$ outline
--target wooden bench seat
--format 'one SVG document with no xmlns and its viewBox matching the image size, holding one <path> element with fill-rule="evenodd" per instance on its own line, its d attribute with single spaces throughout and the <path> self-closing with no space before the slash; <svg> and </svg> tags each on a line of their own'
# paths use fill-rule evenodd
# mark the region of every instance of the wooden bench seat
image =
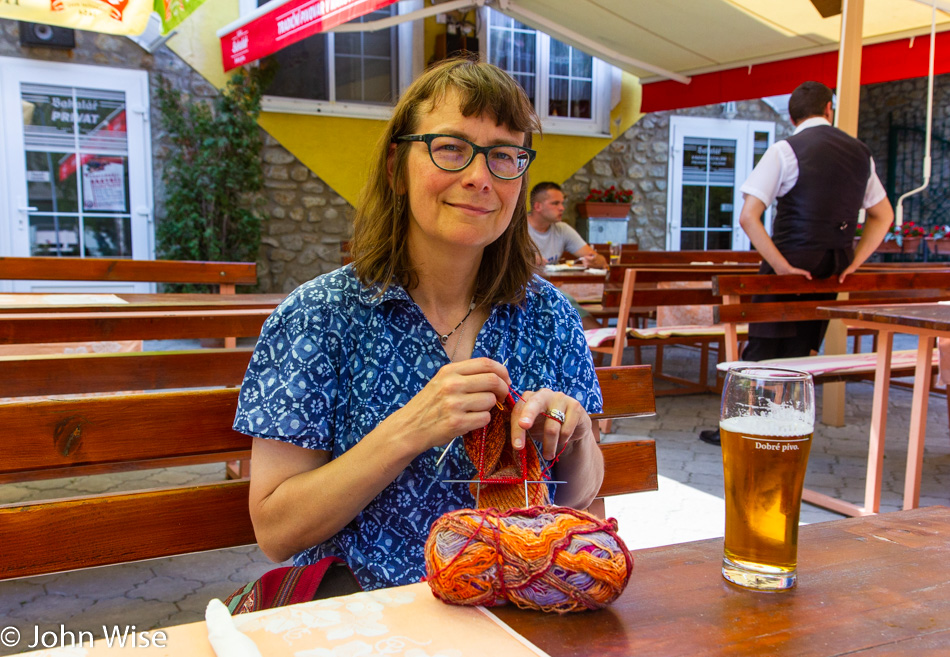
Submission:
<svg viewBox="0 0 950 657">
<path fill-rule="evenodd" d="M 211 462 L 248 456 L 252 439 L 231 429 L 238 398 L 237 388 L 209 390 L 189 390 L 147 394 L 112 394 L 103 397 L 0 404 L 0 449 L 6 456 L 0 460 L 0 482 L 95 474 L 121 470 L 163 467 L 185 460 L 203 459 Z M 256 542 L 248 511 L 248 479 L 0 505 L 0 580 L 250 544 Z M 651 440 L 609 438 L 602 445 L 607 468 L 599 497 L 657 488 L 655 443 Z M 597 369 L 605 396 L 604 412 L 594 419 L 651 415 L 655 412 L 650 371 L 645 366 Z"/>
</svg>

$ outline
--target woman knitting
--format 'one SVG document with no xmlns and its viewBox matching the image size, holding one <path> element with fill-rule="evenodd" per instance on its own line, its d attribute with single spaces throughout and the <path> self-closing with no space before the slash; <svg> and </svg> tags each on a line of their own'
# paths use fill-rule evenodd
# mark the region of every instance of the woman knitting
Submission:
<svg viewBox="0 0 950 657">
<path fill-rule="evenodd" d="M 526 171 L 535 154 L 529 147 L 539 122 L 529 100 L 514 80 L 493 65 L 450 59 L 425 72 L 404 94 L 383 134 L 355 217 L 352 264 L 308 282 L 292 293 L 266 322 L 242 387 L 234 429 L 253 436 L 250 512 L 260 546 L 271 559 L 305 565 L 333 555 L 347 562 L 365 590 L 416 582 L 424 575 L 423 547 L 432 523 L 447 511 L 475 506 L 470 486 L 445 480 L 471 480 L 476 471 L 460 440 L 454 438 L 485 426 L 496 403 L 506 399 L 510 385 L 522 395 L 511 416 L 511 438 L 514 449 L 540 449 L 545 464 L 559 454 L 552 478 L 568 482 L 557 486 L 555 504 L 584 508 L 590 504 L 603 478 L 603 463 L 588 413 L 601 410 L 601 395 L 578 315 L 556 289 L 533 274 L 534 254 L 526 223 Z"/>
</svg>

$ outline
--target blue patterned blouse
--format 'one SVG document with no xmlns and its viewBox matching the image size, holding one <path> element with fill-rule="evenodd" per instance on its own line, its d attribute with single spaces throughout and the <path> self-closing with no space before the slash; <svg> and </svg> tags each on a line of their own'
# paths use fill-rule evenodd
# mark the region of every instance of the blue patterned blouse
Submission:
<svg viewBox="0 0 950 657">
<path fill-rule="evenodd" d="M 402 287 L 394 286 L 375 299 L 376 288 L 363 288 L 349 266 L 311 280 L 294 291 L 266 321 L 242 386 L 234 429 L 252 436 L 282 440 L 306 448 L 330 451 L 332 459 L 341 456 L 384 419 L 407 403 L 449 361 L 435 331 Z M 471 479 L 476 471 L 464 451 L 461 440 L 456 440 L 438 470 L 435 465 L 445 448 L 434 448 L 421 454 L 354 519 L 331 540 L 296 554 L 295 563 L 302 566 L 334 554 L 346 560 L 366 590 L 416 582 L 424 575 L 423 547 L 432 522 L 448 511 L 475 506 L 468 485 L 443 482 L 448 479 Z M 536 278 L 522 306 L 496 305 L 478 334 L 473 357 L 488 357 L 506 363 L 515 388 L 523 392 L 547 387 L 575 397 L 590 412 L 601 411 L 602 399 L 592 360 L 577 313 L 557 290 L 543 279 Z M 310 502 L 316 514 L 325 502 L 317 496 Z"/>
</svg>

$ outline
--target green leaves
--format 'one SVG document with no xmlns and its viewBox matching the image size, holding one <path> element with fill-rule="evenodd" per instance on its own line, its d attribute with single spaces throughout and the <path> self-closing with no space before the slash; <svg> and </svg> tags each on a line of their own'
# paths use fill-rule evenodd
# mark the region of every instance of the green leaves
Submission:
<svg viewBox="0 0 950 657">
<path fill-rule="evenodd" d="M 163 177 L 166 188 L 166 214 L 158 223 L 156 238 L 159 256 L 165 259 L 219 261 L 256 261 L 260 244 L 261 218 L 258 211 L 264 200 L 258 196 L 264 181 L 261 158 L 262 134 L 257 124 L 263 91 L 271 75 L 267 68 L 239 69 L 224 91 L 212 101 L 184 98 L 165 78 L 160 78 L 158 91 L 159 109 L 171 146 Z"/>
</svg>

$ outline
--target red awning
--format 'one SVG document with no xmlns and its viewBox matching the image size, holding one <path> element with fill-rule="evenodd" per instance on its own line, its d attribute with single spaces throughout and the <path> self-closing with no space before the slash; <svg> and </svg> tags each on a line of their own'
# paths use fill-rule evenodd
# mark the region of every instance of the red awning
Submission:
<svg viewBox="0 0 950 657">
<path fill-rule="evenodd" d="M 790 93 L 803 81 L 816 80 L 833 88 L 836 84 L 838 56 L 837 50 L 825 53 L 736 68 L 712 73 L 693 75 L 690 83 L 685 85 L 674 81 L 658 81 L 643 85 L 641 111 L 645 113 L 759 98 Z M 927 76 L 930 36 L 926 35 L 863 46 L 860 85 L 872 84 Z M 936 34 L 935 74 L 950 73 L 950 31 Z"/>
<path fill-rule="evenodd" d="M 230 25 L 218 32 L 221 42 L 224 70 L 228 71 L 238 66 L 255 61 L 291 44 L 392 4 L 398 0 L 289 0 L 285 2 L 271 2 L 238 23 Z"/>
</svg>

